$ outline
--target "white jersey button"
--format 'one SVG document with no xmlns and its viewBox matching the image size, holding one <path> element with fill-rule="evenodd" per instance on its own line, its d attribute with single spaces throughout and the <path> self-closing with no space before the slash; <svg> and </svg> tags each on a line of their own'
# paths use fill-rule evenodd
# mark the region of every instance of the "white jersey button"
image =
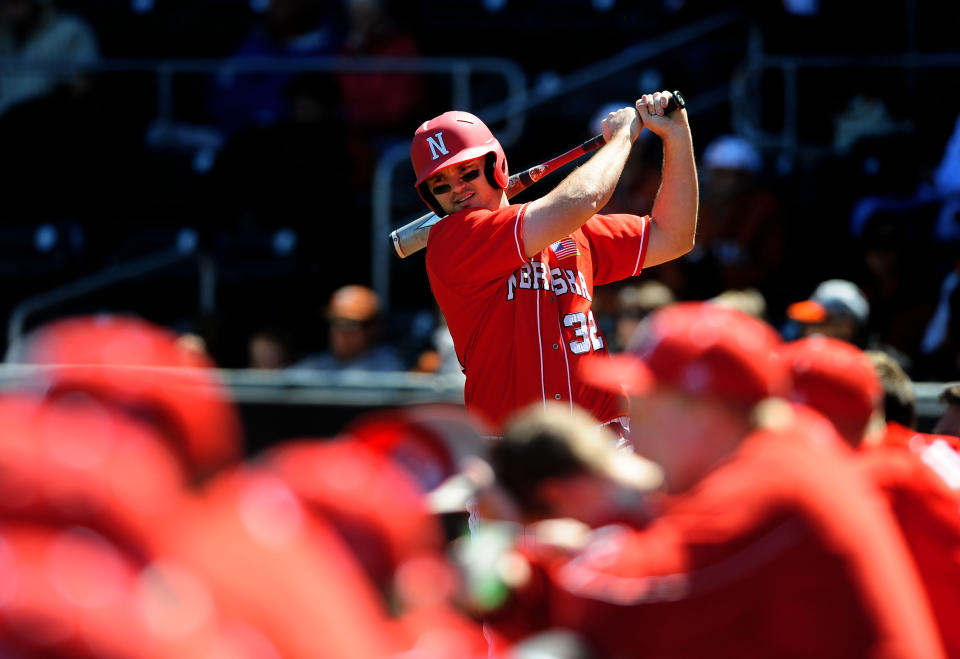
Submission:
<svg viewBox="0 0 960 659">
<path fill-rule="evenodd" d="M 558 393 L 556 394 L 555 395 L 555 399 L 559 400 L 561 399 L 561 395 L 562 394 Z"/>
<path fill-rule="evenodd" d="M 553 349 L 556 350 L 559 348 L 559 345 L 556 343 L 553 344 Z"/>
</svg>

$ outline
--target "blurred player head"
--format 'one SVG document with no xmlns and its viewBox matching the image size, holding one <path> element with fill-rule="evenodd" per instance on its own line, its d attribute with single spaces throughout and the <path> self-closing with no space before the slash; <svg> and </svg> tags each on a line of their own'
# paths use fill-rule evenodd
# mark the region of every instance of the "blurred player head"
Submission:
<svg viewBox="0 0 960 659">
<path fill-rule="evenodd" d="M 79 404 L 88 401 L 158 430 L 181 462 L 188 477 L 202 477 L 242 456 L 242 428 L 239 414 L 215 372 L 209 357 L 180 341 L 175 333 L 141 319 L 116 315 L 99 315 L 62 319 L 40 328 L 29 338 L 24 354 L 24 362 L 51 367 L 42 374 L 46 397 L 64 403 Z"/>
<path fill-rule="evenodd" d="M 544 406 L 538 404 L 518 414 L 506 427 L 503 438 L 492 446 L 490 458 L 498 482 L 514 498 L 527 522 L 556 518 L 573 518 L 593 527 L 615 521 L 626 513 L 639 514 L 643 506 L 643 496 L 660 486 L 663 477 L 656 466 L 625 449 L 617 447 L 617 438 L 588 414 L 578 409 L 571 413 L 569 407 L 554 403 Z"/>
<path fill-rule="evenodd" d="M 436 552 L 440 549 L 441 535 L 435 519 L 430 516 L 426 501 L 416 482 L 386 455 L 360 441 L 345 439 L 330 440 L 303 440 L 286 442 L 266 452 L 264 463 L 270 470 L 279 475 L 310 511 L 335 527 L 376 584 L 385 589 L 402 563 L 421 554 Z"/>
<path fill-rule="evenodd" d="M 814 408 L 829 419 L 846 442 L 854 447 L 858 447 L 869 430 L 883 428 L 883 389 L 870 358 L 861 350 L 847 342 L 822 336 L 814 336 L 785 344 L 782 352 L 791 372 L 792 380 L 791 399 Z"/>
<path fill-rule="evenodd" d="M 651 459 L 663 469 L 667 488 L 672 491 L 685 491 L 732 451 L 753 427 L 753 412 L 756 405 L 769 397 L 786 394 L 788 380 L 786 370 L 778 353 L 780 338 L 774 329 L 764 322 L 738 311 L 706 303 L 677 303 L 656 311 L 639 327 L 625 354 L 607 358 L 597 358 L 583 365 L 584 377 L 596 386 L 631 393 L 631 438 L 638 453 Z"/>
<path fill-rule="evenodd" d="M 506 204 L 506 197 L 503 191 L 508 181 L 508 168 L 505 154 L 502 147 L 486 125 L 477 116 L 461 111 L 450 111 L 423 123 L 417 130 L 411 145 L 411 158 L 415 172 L 417 189 L 424 202 L 438 215 L 442 216 L 469 208 L 497 209 Z"/>
</svg>

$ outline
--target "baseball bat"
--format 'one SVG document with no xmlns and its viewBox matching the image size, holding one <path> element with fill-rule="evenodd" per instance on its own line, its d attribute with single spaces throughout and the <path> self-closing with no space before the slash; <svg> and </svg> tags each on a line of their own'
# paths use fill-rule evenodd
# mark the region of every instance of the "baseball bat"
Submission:
<svg viewBox="0 0 960 659">
<path fill-rule="evenodd" d="M 599 148 L 605 144 L 603 135 L 597 135 L 560 155 L 541 164 L 536 165 L 509 177 L 505 192 L 508 199 L 518 194 L 540 179 L 582 156 Z M 392 231 L 390 237 L 398 257 L 404 258 L 426 247 L 430 228 L 444 218 L 430 212 Z M 665 109 L 665 115 L 686 106 L 684 98 L 679 91 L 674 91 Z"/>
</svg>

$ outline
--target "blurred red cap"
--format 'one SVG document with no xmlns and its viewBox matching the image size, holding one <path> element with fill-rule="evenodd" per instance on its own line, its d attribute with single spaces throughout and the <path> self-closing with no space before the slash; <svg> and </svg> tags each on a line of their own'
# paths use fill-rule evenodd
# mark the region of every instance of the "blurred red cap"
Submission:
<svg viewBox="0 0 960 659">
<path fill-rule="evenodd" d="M 755 403 L 767 397 L 786 393 L 787 373 L 777 351 L 781 341 L 776 331 L 765 322 L 738 311 L 704 302 L 685 302 L 666 306 L 650 315 L 638 329 L 625 354 L 611 357 L 598 357 L 581 362 L 581 375 L 588 382 L 600 388 L 642 395 L 654 386 L 676 389 L 695 395 L 710 395 L 734 402 Z"/>
<path fill-rule="evenodd" d="M 440 528 L 430 515 L 424 498 L 413 479 L 386 456 L 371 447 L 357 441 L 343 440 L 300 440 L 275 447 L 265 454 L 265 465 L 278 475 L 303 502 L 307 508 L 335 527 L 373 578 L 379 582 L 390 579 L 395 569 L 405 560 L 418 553 L 436 551 L 442 547 Z"/>
<path fill-rule="evenodd" d="M 65 406 L 49 401 L 20 396 L 0 397 L 0 517 L 57 525 L 84 525 L 102 534 L 134 556 L 144 560 L 152 555 L 147 530 L 172 512 L 183 493 L 182 473 L 179 465 L 155 431 L 93 406 Z"/>
<path fill-rule="evenodd" d="M 871 360 L 857 347 L 841 340 L 820 336 L 813 336 L 784 344 L 781 352 L 790 370 L 792 381 L 791 399 L 817 409 L 831 420 L 849 442 L 857 446 L 873 412 L 882 402 L 883 388 Z"/>
<path fill-rule="evenodd" d="M 422 492 L 430 492 L 458 471 L 460 459 L 465 456 L 480 454 L 485 451 L 485 436 L 492 434 L 487 426 L 458 406 L 431 404 L 371 412 L 356 418 L 343 429 L 342 435 L 356 440 L 387 456 L 412 476 Z"/>
<path fill-rule="evenodd" d="M 213 362 L 205 354 L 186 347 L 173 332 L 143 320 L 131 317 L 104 315 L 64 319 L 40 328 L 29 340 L 24 359 L 27 363 L 52 366 L 48 374 L 48 393 L 54 395 L 81 391 L 125 411 L 161 429 L 191 475 L 204 475 L 240 457 L 242 452 L 242 429 L 239 415 L 225 388 L 216 375 Z"/>
</svg>

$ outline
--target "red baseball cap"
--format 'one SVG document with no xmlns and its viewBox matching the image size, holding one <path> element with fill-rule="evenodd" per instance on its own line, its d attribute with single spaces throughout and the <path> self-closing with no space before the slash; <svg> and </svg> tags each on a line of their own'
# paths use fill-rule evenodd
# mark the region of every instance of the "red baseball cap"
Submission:
<svg viewBox="0 0 960 659">
<path fill-rule="evenodd" d="M 29 337 L 24 362 L 50 367 L 43 375 L 46 394 L 52 396 L 82 392 L 127 411 L 130 415 L 163 430 L 169 440 L 168 445 L 180 457 L 189 476 L 205 476 L 242 457 L 243 432 L 239 413 L 215 370 L 215 364 L 207 355 L 185 347 L 173 331 L 135 317 L 106 314 L 60 319 L 38 329 Z"/>
<path fill-rule="evenodd" d="M 417 554 L 439 551 L 442 546 L 441 529 L 430 515 L 426 501 L 413 479 L 386 455 L 365 443 L 348 439 L 331 440 L 304 439 L 286 442 L 267 451 L 264 461 L 268 469 L 279 476 L 303 502 L 308 510 L 330 523 L 338 530 L 371 576 L 380 583 L 385 582 L 402 562 Z"/>
<path fill-rule="evenodd" d="M 789 397 L 793 400 L 810 406 L 827 416 L 837 427 L 847 440 L 855 445 L 859 444 L 862 434 L 874 411 L 882 402 L 883 388 L 872 362 L 862 350 L 847 342 L 823 336 L 814 336 L 783 344 L 781 352 L 792 376 L 792 389 Z"/>
<path fill-rule="evenodd" d="M 778 353 L 781 340 L 776 331 L 765 322 L 738 311 L 704 302 L 684 302 L 666 306 L 650 315 L 638 329 L 625 354 L 608 357 L 598 357 L 581 362 L 580 374 L 589 383 L 600 388 L 641 395 L 655 386 L 679 390 L 696 395 L 711 395 L 734 402 L 757 403 L 765 397 L 786 394 L 788 379 L 785 367 Z"/>
</svg>

